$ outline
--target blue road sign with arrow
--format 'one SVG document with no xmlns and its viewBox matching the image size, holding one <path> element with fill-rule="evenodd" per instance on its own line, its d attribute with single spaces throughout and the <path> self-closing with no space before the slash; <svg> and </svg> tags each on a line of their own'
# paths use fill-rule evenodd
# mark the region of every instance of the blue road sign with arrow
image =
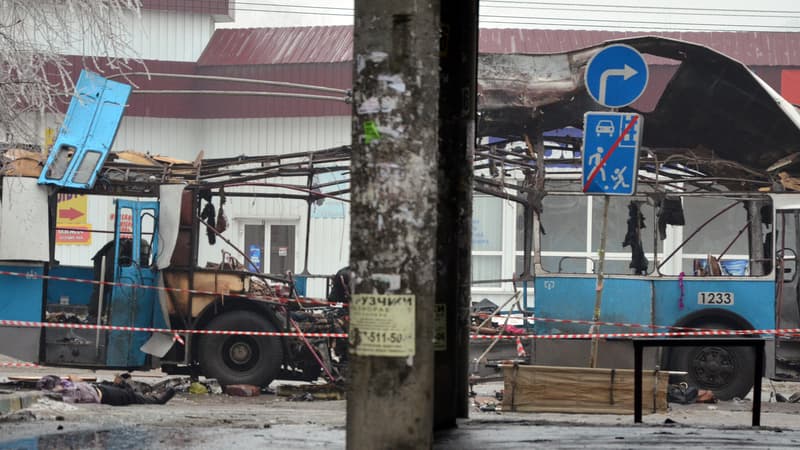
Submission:
<svg viewBox="0 0 800 450">
<path fill-rule="evenodd" d="M 648 81 L 648 67 L 642 55 L 635 49 L 627 45 L 616 44 L 607 47 L 596 54 L 589 60 L 585 73 L 585 82 L 588 92 L 597 103 L 610 108 L 618 108 L 626 106 L 637 100 L 644 91 Z"/>
<path fill-rule="evenodd" d="M 587 112 L 584 116 L 584 135 L 582 157 L 583 161 L 582 178 L 583 192 L 588 193 L 612 195 L 631 195 L 635 193 L 638 168 L 638 154 L 643 122 L 641 115 L 634 113 L 600 112 Z"/>
</svg>

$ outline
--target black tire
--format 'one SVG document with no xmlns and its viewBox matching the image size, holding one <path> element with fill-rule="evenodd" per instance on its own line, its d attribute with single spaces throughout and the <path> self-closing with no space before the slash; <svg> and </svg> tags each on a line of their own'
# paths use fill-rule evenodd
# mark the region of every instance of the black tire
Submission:
<svg viewBox="0 0 800 450">
<path fill-rule="evenodd" d="M 198 355 L 201 371 L 204 376 L 217 379 L 221 385 L 244 384 L 259 386 L 267 386 L 278 376 L 283 359 L 283 347 L 280 337 L 251 336 L 241 335 L 203 335 L 199 340 Z M 268 320 L 257 313 L 239 310 L 225 313 L 213 319 L 206 328 L 210 330 L 251 331 L 276 331 L 275 326 Z"/>
<path fill-rule="evenodd" d="M 713 391 L 717 399 L 724 400 L 729 400 L 736 397 L 744 398 L 753 387 L 753 365 L 755 361 L 755 354 L 753 348 L 741 347 L 705 346 L 707 347 L 673 347 L 670 357 L 669 370 L 688 371 L 687 375 L 671 381 L 686 381 L 690 386 Z"/>
</svg>

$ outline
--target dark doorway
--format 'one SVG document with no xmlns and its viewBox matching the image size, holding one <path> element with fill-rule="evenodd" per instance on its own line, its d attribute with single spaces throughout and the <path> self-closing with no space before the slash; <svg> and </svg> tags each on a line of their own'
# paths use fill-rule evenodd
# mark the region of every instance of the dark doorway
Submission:
<svg viewBox="0 0 800 450">
<path fill-rule="evenodd" d="M 269 261 L 270 273 L 275 274 L 285 273 L 287 271 L 294 271 L 295 232 L 295 225 L 270 225 L 270 256 Z"/>
</svg>

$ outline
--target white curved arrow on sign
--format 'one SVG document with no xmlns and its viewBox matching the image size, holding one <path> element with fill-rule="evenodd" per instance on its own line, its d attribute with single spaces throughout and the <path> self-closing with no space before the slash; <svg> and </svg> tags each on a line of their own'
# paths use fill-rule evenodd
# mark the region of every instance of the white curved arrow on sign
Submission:
<svg viewBox="0 0 800 450">
<path fill-rule="evenodd" d="M 622 76 L 624 80 L 627 80 L 638 73 L 635 69 L 626 64 L 625 64 L 623 69 L 608 69 L 603 72 L 600 77 L 599 90 L 599 103 L 605 104 L 606 100 L 606 89 L 607 79 L 612 76 Z"/>
</svg>

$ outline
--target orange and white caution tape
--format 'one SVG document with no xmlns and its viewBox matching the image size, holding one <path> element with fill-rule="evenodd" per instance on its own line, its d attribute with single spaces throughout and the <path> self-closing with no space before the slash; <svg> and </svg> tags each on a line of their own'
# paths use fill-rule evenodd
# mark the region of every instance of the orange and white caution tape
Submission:
<svg viewBox="0 0 800 450">
<path fill-rule="evenodd" d="M 625 338 L 689 337 L 702 336 L 728 336 L 751 335 L 766 335 L 795 334 L 800 333 L 800 328 L 793 328 L 789 329 L 767 329 L 755 330 L 751 329 L 741 330 L 717 330 L 708 329 L 689 331 L 663 332 L 664 333 L 648 332 L 616 333 L 571 333 L 539 335 L 530 334 L 526 335 L 470 335 L 470 339 L 553 339 L 557 340 L 562 339 Z"/>
<path fill-rule="evenodd" d="M 45 328 L 79 329 L 96 330 L 123 331 L 142 332 L 163 333 L 172 335 L 174 340 L 181 342 L 180 334 L 232 335 L 262 336 L 281 337 L 316 337 L 347 338 L 347 333 L 288 332 L 254 331 L 230 330 L 210 330 L 200 329 L 196 330 L 176 329 L 166 329 L 146 327 L 86 324 L 43 322 L 22 321 L 14 320 L 0 320 L 0 326 L 16 327 Z"/>
<path fill-rule="evenodd" d="M 22 362 L 0 362 L 0 367 L 24 368 L 40 368 L 43 367 L 39 365 L 34 363 Z"/>
<path fill-rule="evenodd" d="M 703 328 L 682 327 L 663 325 L 659 325 L 641 324 L 621 322 L 608 322 L 587 320 L 569 319 L 561 319 L 537 317 L 534 316 L 525 318 L 527 322 L 531 323 L 538 322 L 576 324 L 608 326 L 642 329 L 664 329 L 682 331 L 691 331 L 700 330 Z M 478 316 L 484 318 L 490 315 L 487 313 L 483 313 Z M 505 317 L 506 314 L 497 314 L 497 317 Z"/>
<path fill-rule="evenodd" d="M 517 338 L 516 343 L 516 349 L 518 357 L 526 357 L 527 353 L 521 340 L 518 336 Z"/>
<path fill-rule="evenodd" d="M 40 322 L 9 320 L 0 320 L 0 326 L 17 327 L 81 329 L 164 333 L 172 335 L 181 334 L 230 335 L 264 336 L 277 337 L 298 337 L 347 338 L 348 333 L 248 331 L 242 330 L 209 330 L 167 329 L 144 327 L 63 323 Z M 800 334 L 800 328 L 787 328 L 783 329 L 758 329 L 730 330 L 708 329 L 685 331 L 661 332 L 600 333 L 573 333 L 538 335 L 533 334 L 521 335 L 470 335 L 470 339 L 577 339 L 610 338 L 685 337 L 702 336 L 727 336 Z M 180 339 L 179 335 L 176 340 Z"/>
</svg>

